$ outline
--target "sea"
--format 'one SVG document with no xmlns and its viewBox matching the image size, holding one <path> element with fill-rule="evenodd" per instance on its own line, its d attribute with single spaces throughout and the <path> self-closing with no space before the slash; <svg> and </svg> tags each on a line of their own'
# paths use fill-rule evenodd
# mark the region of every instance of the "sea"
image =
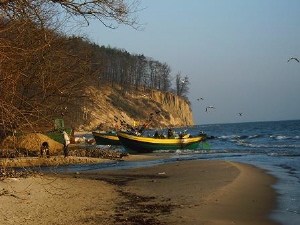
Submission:
<svg viewBox="0 0 300 225">
<path fill-rule="evenodd" d="M 200 144 L 198 150 L 183 150 L 157 151 L 151 154 L 168 156 L 163 159 L 137 162 L 131 162 L 121 161 L 97 164 L 83 165 L 76 165 L 60 168 L 65 172 L 96 170 L 108 170 L 132 168 L 150 166 L 184 160 L 222 160 L 238 162 L 250 164 L 263 169 L 268 173 L 277 178 L 277 182 L 273 186 L 278 195 L 276 209 L 271 212 L 270 218 L 284 225 L 296 225 L 300 224 L 300 120 L 291 120 L 287 121 L 253 122 L 241 123 L 219 124 L 197 125 L 191 127 L 179 128 L 175 128 L 176 132 L 181 132 L 184 130 L 192 135 L 196 135 L 203 131 L 207 136 L 207 141 Z M 160 130 L 160 132 L 167 132 L 167 130 Z M 119 150 L 123 151 L 122 146 Z"/>
</svg>

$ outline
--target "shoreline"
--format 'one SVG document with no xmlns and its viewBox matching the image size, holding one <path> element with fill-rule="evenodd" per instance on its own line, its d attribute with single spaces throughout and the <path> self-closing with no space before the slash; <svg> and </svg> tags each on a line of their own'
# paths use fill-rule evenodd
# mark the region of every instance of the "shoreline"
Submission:
<svg viewBox="0 0 300 225">
<path fill-rule="evenodd" d="M 121 170 L 80 172 L 69 174 L 47 174 L 35 177 L 0 180 L 0 200 L 7 203 L 0 206 L 0 224 L 75 224 L 175 224 L 245 224 L 279 224 L 267 218 L 276 205 L 276 192 L 270 186 L 276 182 L 275 178 L 258 168 L 251 165 L 225 161 L 214 161 L 199 160 L 195 161 L 181 161 L 149 167 Z M 45 215 L 42 219 L 39 214 Z"/>
<path fill-rule="evenodd" d="M 65 157 L 61 155 L 59 156 L 52 156 L 48 158 L 46 157 L 27 157 L 5 158 L 0 158 L 0 167 L 7 168 L 18 168 L 22 167 L 26 168 L 31 167 L 50 166 L 54 166 L 82 164 L 104 163 L 105 162 L 122 160 L 123 161 L 137 161 L 150 160 L 154 159 L 163 158 L 162 156 L 146 155 L 128 155 L 121 158 L 116 157 L 116 155 L 110 158 L 94 157 L 89 157 L 71 156 Z"/>
</svg>

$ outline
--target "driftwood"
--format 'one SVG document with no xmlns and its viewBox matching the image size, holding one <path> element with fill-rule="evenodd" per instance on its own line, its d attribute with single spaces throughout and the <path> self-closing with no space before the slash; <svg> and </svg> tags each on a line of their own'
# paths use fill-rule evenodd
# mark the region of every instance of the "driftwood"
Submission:
<svg viewBox="0 0 300 225">
<path fill-rule="evenodd" d="M 15 170 L 14 168 L 0 167 L 0 181 L 5 179 L 6 178 L 21 178 L 19 177 L 25 178 L 33 175 L 37 173 L 37 172 L 30 170 Z"/>
</svg>

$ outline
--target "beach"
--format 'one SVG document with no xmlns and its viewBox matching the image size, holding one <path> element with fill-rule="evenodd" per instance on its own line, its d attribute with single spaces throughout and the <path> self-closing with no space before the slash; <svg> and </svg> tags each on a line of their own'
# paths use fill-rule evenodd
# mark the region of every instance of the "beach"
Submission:
<svg viewBox="0 0 300 225">
<path fill-rule="evenodd" d="M 194 160 L 196 161 L 181 161 L 149 167 L 121 170 L 78 172 L 67 174 L 39 174 L 25 178 L 8 178 L 0 182 L 0 224 L 74 224 L 184 224 L 277 224 L 268 219 L 268 215 L 275 206 L 276 195 L 271 185 L 275 183 L 275 178 L 269 175 L 262 170 L 250 165 L 225 161 Z"/>
</svg>

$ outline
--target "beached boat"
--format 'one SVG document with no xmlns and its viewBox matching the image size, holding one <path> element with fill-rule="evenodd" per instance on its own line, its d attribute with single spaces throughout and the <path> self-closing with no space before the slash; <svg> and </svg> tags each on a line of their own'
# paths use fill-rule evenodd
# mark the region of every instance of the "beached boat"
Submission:
<svg viewBox="0 0 300 225">
<path fill-rule="evenodd" d="M 116 132 L 114 131 L 104 132 L 106 131 L 93 131 L 92 133 L 94 138 L 97 145 L 121 145 L 121 143 L 118 137 Z"/>
<path fill-rule="evenodd" d="M 64 122 L 64 120 L 60 118 L 56 118 L 55 120 L 54 118 L 54 122 L 53 129 L 51 130 L 42 132 L 42 133 L 55 141 L 60 143 L 63 144 L 64 142 L 64 138 L 62 132 L 65 130 L 69 137 L 73 137 L 73 132 L 74 132 L 72 128 L 66 128 Z"/>
<path fill-rule="evenodd" d="M 64 142 L 64 138 L 62 132 L 63 131 L 57 130 L 53 130 L 49 131 L 46 131 L 42 133 L 55 141 L 60 143 L 63 144 Z M 63 130 L 67 132 L 65 133 L 67 133 L 69 137 L 72 137 L 72 129 L 70 128 L 66 128 Z"/>
<path fill-rule="evenodd" d="M 147 153 L 152 152 L 156 150 L 166 150 L 189 149 L 197 149 L 201 141 L 204 141 L 204 136 L 198 136 L 192 137 L 187 134 L 181 137 L 167 138 L 163 138 L 149 137 L 139 136 L 131 132 L 127 132 L 119 131 L 117 134 L 121 143 L 127 151 L 132 152 L 143 153 Z"/>
</svg>

